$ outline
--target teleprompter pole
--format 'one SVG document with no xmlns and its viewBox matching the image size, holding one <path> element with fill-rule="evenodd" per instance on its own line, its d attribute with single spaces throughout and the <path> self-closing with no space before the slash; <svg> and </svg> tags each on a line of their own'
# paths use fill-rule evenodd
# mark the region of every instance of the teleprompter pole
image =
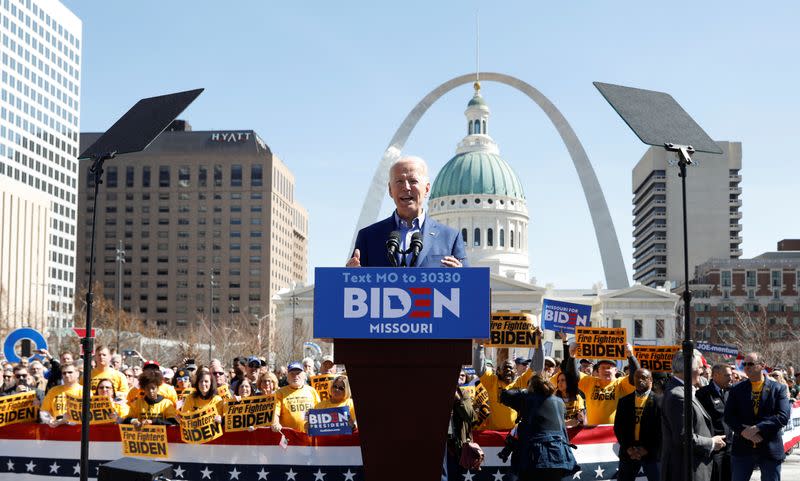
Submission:
<svg viewBox="0 0 800 481">
<path fill-rule="evenodd" d="M 692 403 L 693 391 L 692 381 L 694 344 L 692 337 L 691 318 L 690 309 L 692 294 L 689 288 L 689 280 L 687 204 L 686 186 L 687 166 L 692 164 L 691 155 L 695 152 L 691 146 L 684 146 L 666 143 L 665 147 L 666 151 L 676 152 L 678 156 L 679 177 L 681 178 L 682 194 L 682 200 L 684 259 L 684 289 L 682 295 L 684 303 L 684 339 L 682 343 L 682 347 L 684 364 L 683 368 L 684 386 L 683 427 L 684 440 L 683 444 L 684 474 L 683 479 L 689 481 L 694 480 L 692 423 L 693 409 Z"/>
<path fill-rule="evenodd" d="M 97 155 L 92 158 L 92 164 L 88 174 L 94 178 L 94 195 L 92 217 L 92 230 L 90 246 L 90 257 L 88 281 L 88 287 L 86 295 L 86 326 L 85 337 L 80 340 L 83 350 L 83 382 L 81 422 L 80 481 L 88 481 L 89 467 L 89 436 L 90 422 L 89 417 L 91 389 L 91 358 L 94 348 L 94 339 L 92 335 L 93 276 L 95 251 L 95 237 L 97 206 L 100 185 L 102 181 L 103 167 L 104 162 L 115 157 L 116 152 Z"/>
</svg>

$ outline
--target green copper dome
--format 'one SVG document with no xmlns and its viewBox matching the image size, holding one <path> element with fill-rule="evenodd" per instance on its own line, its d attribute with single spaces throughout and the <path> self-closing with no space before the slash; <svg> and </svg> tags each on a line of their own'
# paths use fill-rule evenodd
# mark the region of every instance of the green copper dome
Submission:
<svg viewBox="0 0 800 481">
<path fill-rule="evenodd" d="M 446 196 L 485 194 L 504 196 L 521 199 L 525 199 L 522 185 L 513 169 L 497 154 L 482 151 L 461 153 L 455 156 L 442 168 L 433 183 L 430 198 L 433 199 Z"/>
<path fill-rule="evenodd" d="M 477 106 L 487 106 L 486 102 L 484 101 L 483 97 L 476 93 L 476 94 L 468 103 L 468 107 Z"/>
</svg>

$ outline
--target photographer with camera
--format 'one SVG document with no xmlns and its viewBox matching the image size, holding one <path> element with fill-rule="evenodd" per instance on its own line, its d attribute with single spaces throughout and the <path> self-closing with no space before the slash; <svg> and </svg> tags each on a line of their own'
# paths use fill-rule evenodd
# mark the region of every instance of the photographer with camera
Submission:
<svg viewBox="0 0 800 481">
<path fill-rule="evenodd" d="M 566 430 L 564 402 L 555 395 L 556 388 L 538 372 L 530 378 L 527 389 L 518 389 L 504 390 L 500 392 L 500 402 L 520 413 L 517 428 L 517 447 L 511 452 L 511 470 L 523 481 L 557 481 L 570 474 L 576 472 L 578 468 Z M 500 454 L 505 454 L 505 448 Z"/>
</svg>

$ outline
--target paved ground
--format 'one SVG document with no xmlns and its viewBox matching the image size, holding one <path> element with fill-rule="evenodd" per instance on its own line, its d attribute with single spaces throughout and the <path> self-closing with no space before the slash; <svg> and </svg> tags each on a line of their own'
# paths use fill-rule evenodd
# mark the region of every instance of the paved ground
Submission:
<svg viewBox="0 0 800 481">
<path fill-rule="evenodd" d="M 800 480 L 800 448 L 794 450 L 793 454 L 787 457 L 782 466 L 781 477 L 782 481 L 795 481 Z M 755 471 L 751 477 L 751 481 L 760 481 L 761 477 L 759 472 Z"/>
</svg>

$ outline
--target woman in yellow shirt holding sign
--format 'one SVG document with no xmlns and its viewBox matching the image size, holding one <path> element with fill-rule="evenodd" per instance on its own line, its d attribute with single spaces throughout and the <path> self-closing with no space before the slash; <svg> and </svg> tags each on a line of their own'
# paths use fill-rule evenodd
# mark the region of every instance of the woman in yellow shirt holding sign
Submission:
<svg viewBox="0 0 800 481">
<path fill-rule="evenodd" d="M 223 400 L 217 393 L 217 385 L 215 379 L 207 369 L 198 369 L 198 373 L 194 385 L 194 391 L 189 395 L 186 398 L 180 412 L 182 414 L 188 413 L 205 407 L 212 404 L 216 408 L 218 418 L 217 422 L 221 422 L 221 416 L 223 413 Z"/>
<path fill-rule="evenodd" d="M 129 414 L 129 408 L 124 399 L 117 397 L 112 381 L 109 379 L 103 379 L 98 382 L 98 384 L 94 394 L 96 396 L 106 396 L 110 399 L 112 407 L 118 419 L 123 419 Z"/>
<path fill-rule="evenodd" d="M 144 397 L 138 398 L 130 405 L 129 415 L 124 419 L 123 423 L 132 424 L 137 427 L 144 424 L 173 425 L 177 424 L 176 416 L 177 412 L 172 401 L 159 394 L 159 387 L 163 381 L 163 376 L 159 370 L 146 370 L 140 375 L 139 380 L 140 387 L 144 392 Z"/>
<path fill-rule="evenodd" d="M 329 390 L 329 397 L 317 403 L 314 409 L 320 409 L 335 408 L 347 406 L 349 408 L 350 418 L 349 423 L 352 429 L 356 429 L 356 418 L 354 406 L 347 377 L 343 375 L 338 375 L 331 383 Z"/>
</svg>

